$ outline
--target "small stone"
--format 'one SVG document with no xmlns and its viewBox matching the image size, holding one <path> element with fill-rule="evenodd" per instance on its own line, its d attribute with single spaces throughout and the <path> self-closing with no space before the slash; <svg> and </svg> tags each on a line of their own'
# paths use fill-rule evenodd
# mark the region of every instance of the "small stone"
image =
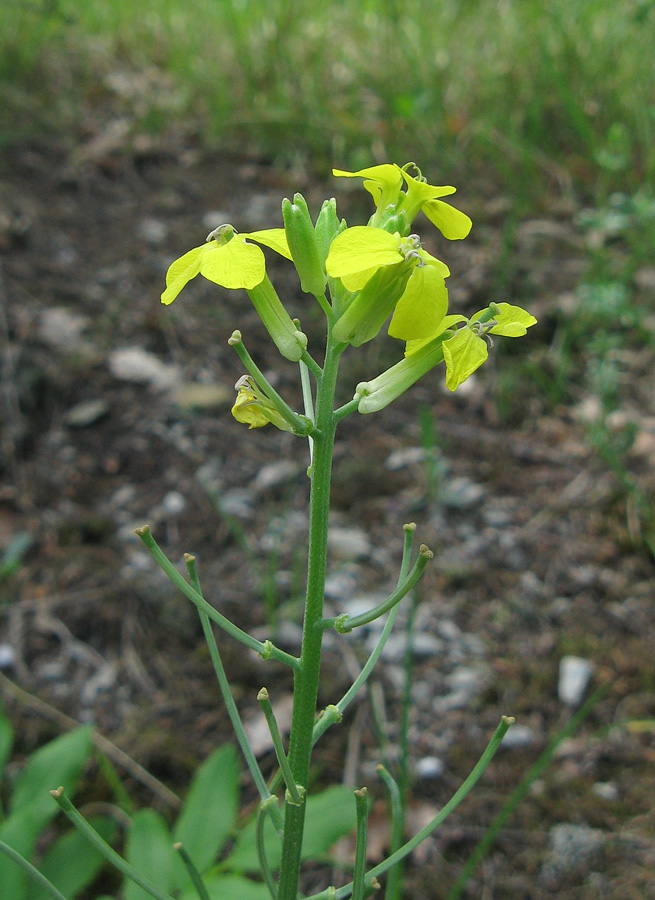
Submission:
<svg viewBox="0 0 655 900">
<path fill-rule="evenodd" d="M 532 746 L 536 741 L 536 735 L 533 729 L 529 726 L 525 725 L 515 724 L 507 731 L 502 740 L 501 746 L 507 749 L 514 749 Z"/>
<path fill-rule="evenodd" d="M 248 519 L 252 517 L 253 511 L 253 495 L 251 490 L 240 488 L 235 488 L 222 494 L 218 498 L 219 508 L 222 513 L 235 516 L 240 519 Z"/>
<path fill-rule="evenodd" d="M 38 330 L 40 339 L 49 346 L 65 351 L 72 351 L 79 342 L 82 333 L 89 323 L 88 318 L 70 311 L 64 307 L 54 307 L 45 310 L 40 314 Z"/>
<path fill-rule="evenodd" d="M 568 876 L 578 871 L 584 870 L 597 859 L 603 847 L 605 840 L 604 832 L 581 825 L 566 824 L 562 823 L 554 826 L 550 831 L 549 838 L 550 857 L 541 869 L 540 880 L 549 887 L 556 888 Z"/>
<path fill-rule="evenodd" d="M 130 347 L 114 350 L 109 357 L 109 365 L 111 373 L 119 380 L 137 384 L 149 384 L 158 388 L 171 388 L 175 386 L 179 378 L 179 370 L 177 366 L 163 363 L 159 358 L 140 347 Z"/>
<path fill-rule="evenodd" d="M 177 516 L 181 514 L 186 507 L 186 501 L 183 495 L 177 491 L 169 491 L 164 497 L 162 501 L 162 509 L 165 515 L 172 516 Z"/>
<path fill-rule="evenodd" d="M 424 448 L 420 447 L 411 447 L 404 449 L 392 452 L 385 462 L 385 467 L 393 472 L 404 468 L 408 466 L 423 462 L 426 457 L 426 452 Z"/>
<path fill-rule="evenodd" d="M 465 509 L 471 508 L 481 503 L 486 491 L 483 486 L 476 483 L 464 476 L 460 476 L 447 480 L 441 493 L 440 498 L 443 504 L 448 508 Z"/>
<path fill-rule="evenodd" d="M 140 239 L 152 245 L 159 245 L 166 239 L 168 232 L 166 224 L 159 219 L 151 218 L 145 218 L 139 223 L 137 231 Z"/>
<path fill-rule="evenodd" d="M 415 771 L 417 777 L 431 780 L 435 780 L 441 777 L 445 770 L 444 762 L 438 757 L 434 756 L 426 756 L 416 762 Z"/>
<path fill-rule="evenodd" d="M 599 798 L 609 802 L 613 802 L 619 799 L 619 789 L 615 782 L 597 782 L 592 785 L 592 793 Z"/>
<path fill-rule="evenodd" d="M 228 212 L 221 210 L 209 210 L 202 216 L 202 225 L 209 232 L 224 224 L 228 223 L 230 219 L 230 215 Z"/>
<path fill-rule="evenodd" d="M 78 403 L 72 407 L 65 413 L 64 418 L 65 424 L 72 428 L 84 428 L 96 423 L 109 413 L 110 407 L 107 401 L 103 399 L 97 398 Z"/>
<path fill-rule="evenodd" d="M 371 548 L 370 541 L 366 535 L 362 530 L 355 528 L 351 528 L 331 526 L 328 532 L 328 546 L 331 553 L 336 557 L 342 559 L 355 559 L 365 557 L 370 554 Z"/>
<path fill-rule="evenodd" d="M 216 383 L 183 383 L 172 392 L 171 399 L 176 405 L 183 409 L 211 409 L 233 404 L 236 392 L 222 384 Z"/>
<path fill-rule="evenodd" d="M 258 473 L 253 483 L 254 488 L 258 491 L 265 491 L 286 483 L 293 479 L 298 473 L 298 465 L 290 460 L 283 459 L 263 466 Z"/>
<path fill-rule="evenodd" d="M 560 701 L 570 707 L 578 706 L 581 702 L 588 686 L 594 670 L 593 664 L 586 660 L 575 656 L 566 656 L 561 659 L 559 666 L 558 696 Z"/>
<path fill-rule="evenodd" d="M 15 662 L 15 652 L 13 647 L 10 644 L 4 643 L 0 645 L 0 670 L 4 670 L 11 669 Z"/>
</svg>

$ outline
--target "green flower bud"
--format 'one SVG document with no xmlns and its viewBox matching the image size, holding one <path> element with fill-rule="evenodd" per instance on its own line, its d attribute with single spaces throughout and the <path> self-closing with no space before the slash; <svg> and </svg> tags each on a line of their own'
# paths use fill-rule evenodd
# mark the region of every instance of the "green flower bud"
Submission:
<svg viewBox="0 0 655 900">
<path fill-rule="evenodd" d="M 391 207 L 382 214 L 378 227 L 392 234 L 397 232 L 403 237 L 409 236 L 411 228 L 411 223 L 405 211 L 403 210 L 397 211 Z"/>
<path fill-rule="evenodd" d="M 282 356 L 291 361 L 297 362 L 301 357 L 307 345 L 307 338 L 302 332 L 298 331 L 295 325 L 277 294 L 269 278 L 267 276 L 254 288 L 248 290 L 248 294 L 258 314 Z"/>
<path fill-rule="evenodd" d="M 363 414 L 373 413 L 381 410 L 395 400 L 431 369 L 444 360 L 442 341 L 453 334 L 447 331 L 415 353 L 407 357 L 369 382 L 362 382 L 357 385 L 354 399 L 359 399 L 358 411 Z"/>
<path fill-rule="evenodd" d="M 315 232 L 321 260 L 324 265 L 326 259 L 332 242 L 337 235 L 346 228 L 345 220 L 339 221 L 336 210 L 336 202 L 335 198 L 331 198 L 323 203 L 316 222 Z"/>
<path fill-rule="evenodd" d="M 302 291 L 319 297 L 324 295 L 327 278 L 324 268 L 324 261 L 321 257 L 314 227 L 310 217 L 306 202 L 300 193 L 296 193 L 292 202 L 285 198 L 282 203 L 282 212 L 286 236 L 293 261 L 299 274 Z"/>
<path fill-rule="evenodd" d="M 344 312 L 335 324 L 333 333 L 337 340 L 359 346 L 375 337 L 403 294 L 412 270 L 412 264 L 402 263 L 380 267 L 366 283 L 362 289 L 350 300 Z"/>
</svg>

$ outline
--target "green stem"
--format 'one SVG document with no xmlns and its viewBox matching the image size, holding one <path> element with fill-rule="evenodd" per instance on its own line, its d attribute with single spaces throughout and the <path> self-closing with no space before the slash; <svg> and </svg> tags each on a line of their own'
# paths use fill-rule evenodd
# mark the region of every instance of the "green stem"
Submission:
<svg viewBox="0 0 655 900">
<path fill-rule="evenodd" d="M 377 765 L 377 771 L 384 782 L 389 792 L 391 807 L 391 847 L 392 853 L 397 851 L 401 847 L 404 834 L 404 816 L 403 799 L 400 788 L 388 770 L 382 765 Z M 387 880 L 386 895 L 387 900 L 400 896 L 399 874 L 403 873 L 399 863 L 390 870 Z"/>
<path fill-rule="evenodd" d="M 418 558 L 411 571 L 401 585 L 384 601 L 365 613 L 354 617 L 343 615 L 330 619 L 321 620 L 320 625 L 324 627 L 334 626 L 339 633 L 347 633 L 358 627 L 368 624 L 383 615 L 398 604 L 415 585 L 420 578 L 429 560 L 433 558 L 433 554 L 426 545 L 421 545 Z"/>
<path fill-rule="evenodd" d="M 13 848 L 4 842 L 0 840 L 0 851 L 24 870 L 30 879 L 51 896 L 55 900 L 67 900 L 50 881 L 43 875 L 27 860 Z"/>
<path fill-rule="evenodd" d="M 191 858 L 183 845 L 179 842 L 174 844 L 174 848 L 179 854 L 185 866 L 198 895 L 199 900 L 211 900 L 208 892 Z"/>
<path fill-rule="evenodd" d="M 399 608 L 398 605 L 391 610 L 379 640 L 355 681 L 337 704 L 327 708 L 324 715 L 316 723 L 313 730 L 313 743 L 314 745 L 330 726 L 341 721 L 343 714 L 361 688 L 366 682 L 377 662 L 392 631 Z M 403 554 L 398 581 L 398 586 L 402 583 L 408 572 L 414 535 L 416 528 L 415 522 L 404 525 L 404 543 Z"/>
<path fill-rule="evenodd" d="M 302 802 L 298 787 L 295 783 L 284 748 L 278 725 L 272 707 L 268 691 L 265 687 L 258 692 L 257 698 L 262 708 L 269 730 L 278 762 L 288 791 L 294 803 L 299 804 Z"/>
<path fill-rule="evenodd" d="M 365 873 L 367 842 L 368 808 L 367 787 L 354 791 L 356 804 L 356 838 L 355 861 L 353 876 L 353 883 L 352 896 L 353 900 L 364 900 L 366 893 L 366 886 Z"/>
<path fill-rule="evenodd" d="M 334 342 L 329 327 L 323 375 L 317 389 L 314 455 L 311 472 L 308 572 L 302 647 L 299 665 L 294 672 L 294 702 L 288 757 L 294 783 L 306 789 L 308 784 L 313 732 L 318 691 L 323 631 L 318 625 L 322 617 L 326 569 L 328 524 L 332 459 L 336 424 L 333 410 L 339 360 L 345 345 Z M 296 900 L 297 895 L 306 803 L 296 804 L 288 800 L 286 805 L 278 900 Z"/>
<path fill-rule="evenodd" d="M 72 823 L 102 855 L 110 863 L 124 875 L 133 881 L 156 900 L 172 900 L 171 896 L 142 875 L 128 863 L 106 843 L 98 833 L 90 826 L 65 794 L 62 787 L 50 792 L 59 806 Z"/>
<path fill-rule="evenodd" d="M 493 758 L 499 747 L 506 732 L 514 721 L 512 717 L 503 716 L 500 723 L 480 759 L 467 778 L 450 800 L 440 811 L 434 819 L 387 859 L 370 870 L 366 876 L 367 886 L 371 884 L 372 880 L 390 869 L 416 849 L 453 811 L 467 796 L 481 777 Z M 352 894 L 353 884 L 349 883 L 336 891 L 336 900 L 343 900 Z M 312 895 L 306 900 L 327 900 L 329 894 L 327 890 L 318 894 Z"/>
<path fill-rule="evenodd" d="M 209 619 L 203 611 L 199 610 L 199 616 L 221 692 L 228 714 L 247 765 L 263 802 L 269 801 L 272 795 L 267 786 L 251 746 L 232 694 Z M 185 560 L 193 588 L 202 596 L 202 591 L 197 573 L 195 557 L 190 554 L 185 554 Z M 281 834 L 282 826 L 282 819 L 279 811 L 276 806 L 272 816 L 277 829 Z"/>
<path fill-rule="evenodd" d="M 270 893 L 272 900 L 277 900 L 277 890 L 267 856 L 266 851 L 264 827 L 267 813 L 271 813 L 273 809 L 277 812 L 277 806 L 273 804 L 274 797 L 269 800 L 261 803 L 257 814 L 256 831 L 257 850 L 260 867 Z"/>
<path fill-rule="evenodd" d="M 168 577 L 197 608 L 234 638 L 266 659 L 272 658 L 285 663 L 295 669 L 299 664 L 299 660 L 295 657 L 280 650 L 269 641 L 262 643 L 245 632 L 216 610 L 188 583 L 167 558 L 152 536 L 148 525 L 136 529 L 136 533 L 159 565 Z"/>
<path fill-rule="evenodd" d="M 235 331 L 227 342 L 233 347 L 247 371 L 254 379 L 257 385 L 270 400 L 281 415 L 292 427 L 297 434 L 306 435 L 312 432 L 312 422 L 305 417 L 301 417 L 294 412 L 269 382 L 251 357 L 242 341 L 240 332 Z"/>
</svg>

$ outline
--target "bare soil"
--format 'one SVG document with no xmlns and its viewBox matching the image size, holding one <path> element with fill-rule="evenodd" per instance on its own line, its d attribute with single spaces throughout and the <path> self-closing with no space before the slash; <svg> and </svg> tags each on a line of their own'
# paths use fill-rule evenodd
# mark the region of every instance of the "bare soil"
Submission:
<svg viewBox="0 0 655 900">
<path fill-rule="evenodd" d="M 95 144 L 71 153 L 35 146 L 4 153 L 0 171 L 0 264 L 3 418 L 0 466 L 0 543 L 7 549 L 20 534 L 30 543 L 19 568 L 0 583 L 0 641 L 9 655 L 1 682 L 5 706 L 18 731 L 18 752 L 24 755 L 63 728 L 60 714 L 97 725 L 100 732 L 179 794 L 195 764 L 231 735 L 194 610 L 153 566 L 132 530 L 145 522 L 176 565 L 187 550 L 197 555 L 206 596 L 239 624 L 294 650 L 299 632 L 307 494 L 305 442 L 271 429 L 248 432 L 230 416 L 233 384 L 242 372 L 226 338 L 238 326 L 252 354 L 298 408 L 297 371 L 270 347 L 246 296 L 197 281 L 168 310 L 158 303 L 166 266 L 223 220 L 243 230 L 279 226 L 281 197 L 302 189 L 313 207 L 333 192 L 350 222 L 365 221 L 365 197 L 279 171 L 256 159 L 220 158 L 188 148 L 149 143 L 127 149 Z M 349 417 L 340 428 L 334 470 L 330 609 L 338 612 L 349 597 L 389 591 L 397 574 L 404 521 L 417 521 L 417 538 L 436 552 L 420 591 L 411 723 L 413 783 L 409 828 L 414 829 L 443 805 L 472 768 L 503 713 L 516 716 L 520 739 L 502 749 L 477 789 L 417 855 L 409 868 L 406 897 L 443 899 L 475 845 L 522 777 L 575 712 L 557 696 L 560 661 L 571 654 L 593 665 L 588 693 L 605 684 L 606 692 L 528 792 L 466 890 L 465 897 L 655 899 L 655 701 L 653 693 L 653 561 L 639 546 L 637 520 L 616 477 L 597 457 L 572 406 L 547 407 L 535 388 L 517 381 L 501 417 L 495 397 L 508 356 L 501 355 L 455 397 L 443 389 L 443 374 L 435 371 L 382 415 Z M 554 210 L 518 231 L 507 300 L 526 301 L 541 322 L 516 352 L 542 358 L 553 338 L 558 300 L 569 297 L 586 263 L 569 209 Z M 470 313 L 484 304 L 502 246 L 502 210 L 470 196 L 461 201 L 479 223 L 466 243 L 432 247 L 452 267 L 452 306 Z M 346 778 L 384 798 L 374 765 L 379 758 L 370 708 L 363 701 L 317 750 L 316 785 Z M 244 718 L 254 717 L 262 683 L 282 705 L 290 690 L 287 674 L 219 639 Z M 365 650 L 355 637 L 327 643 L 321 702 L 336 702 Z M 400 357 L 397 343 L 385 338 L 345 357 L 341 398 Z M 270 260 L 270 275 L 320 357 L 322 322 L 283 261 Z M 397 646 L 378 671 L 375 697 L 383 696 L 391 756 L 398 739 L 397 719 L 403 679 L 402 648 Z M 552 848 L 554 825 L 580 825 L 598 837 L 596 851 L 563 861 Z M 653 418 L 652 356 L 629 362 L 633 405 Z M 646 428 L 635 470 L 646 490 L 653 488 L 653 447 Z M 142 785 L 136 771 L 120 771 L 132 796 L 166 810 L 165 798 Z M 90 770 L 84 793 L 88 800 L 112 796 L 98 773 Z"/>
</svg>

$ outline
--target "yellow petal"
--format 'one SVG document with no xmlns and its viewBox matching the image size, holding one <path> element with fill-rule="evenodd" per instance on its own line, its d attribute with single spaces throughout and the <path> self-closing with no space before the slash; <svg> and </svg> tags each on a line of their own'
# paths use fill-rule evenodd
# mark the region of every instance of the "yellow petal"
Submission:
<svg viewBox="0 0 655 900">
<path fill-rule="evenodd" d="M 453 314 L 444 317 L 438 325 L 435 331 L 429 336 L 418 339 L 408 341 L 405 350 L 405 356 L 411 356 L 424 348 L 451 327 L 460 322 L 465 322 L 468 320 L 463 315 Z"/>
<path fill-rule="evenodd" d="M 426 216 L 442 233 L 448 240 L 456 240 L 465 238 L 470 232 L 472 225 L 472 220 L 463 212 L 440 200 L 435 199 L 423 204 L 422 209 Z"/>
<path fill-rule="evenodd" d="M 284 228 L 274 228 L 238 235 L 241 237 L 253 240 L 268 247 L 291 261 L 292 257 L 288 244 Z"/>
<path fill-rule="evenodd" d="M 449 277 L 450 271 L 447 265 L 440 260 L 434 257 L 425 250 L 422 249 L 418 251 L 421 258 L 426 264 L 436 269 L 443 278 Z"/>
<path fill-rule="evenodd" d="M 402 175 L 407 185 L 407 191 L 408 205 L 412 206 L 416 205 L 416 209 L 421 208 L 424 203 L 434 199 L 452 194 L 456 192 L 456 188 L 452 186 L 434 186 L 418 180 L 409 175 L 406 171 L 402 170 Z"/>
<path fill-rule="evenodd" d="M 455 391 L 468 377 L 482 365 L 488 356 L 487 345 L 483 338 L 479 337 L 468 327 L 464 327 L 457 332 L 455 336 L 443 342 L 443 352 L 447 370 L 446 385 L 451 391 Z"/>
<path fill-rule="evenodd" d="M 166 283 L 167 287 L 161 296 L 161 302 L 166 305 L 172 303 L 187 283 L 199 273 L 201 256 L 204 250 L 204 245 L 191 250 L 173 262 L 169 268 L 166 275 Z"/>
<path fill-rule="evenodd" d="M 261 283 L 265 276 L 265 262 L 262 250 L 254 244 L 247 243 L 242 235 L 235 235 L 228 243 L 220 245 L 215 242 L 211 242 L 205 245 L 200 263 L 200 273 L 209 280 L 224 287 L 232 289 L 242 288 L 249 290 Z"/>
<path fill-rule="evenodd" d="M 400 238 L 398 234 L 393 235 L 380 229 L 368 226 L 355 226 L 347 229 L 336 237 L 332 243 L 326 262 L 326 271 L 332 277 L 342 277 L 401 262 L 403 258 L 399 251 Z"/>
<path fill-rule="evenodd" d="M 356 172 L 349 172 L 333 168 L 333 175 L 340 177 L 361 177 L 366 179 L 363 186 L 373 197 L 377 206 L 383 208 L 397 200 L 402 183 L 401 170 L 396 164 L 384 164 L 362 169 Z"/>
<path fill-rule="evenodd" d="M 448 309 L 448 294 L 443 278 L 435 267 L 427 265 L 413 269 L 404 292 L 397 305 L 389 329 L 390 336 L 407 341 L 416 340 L 434 336 Z"/>
</svg>

